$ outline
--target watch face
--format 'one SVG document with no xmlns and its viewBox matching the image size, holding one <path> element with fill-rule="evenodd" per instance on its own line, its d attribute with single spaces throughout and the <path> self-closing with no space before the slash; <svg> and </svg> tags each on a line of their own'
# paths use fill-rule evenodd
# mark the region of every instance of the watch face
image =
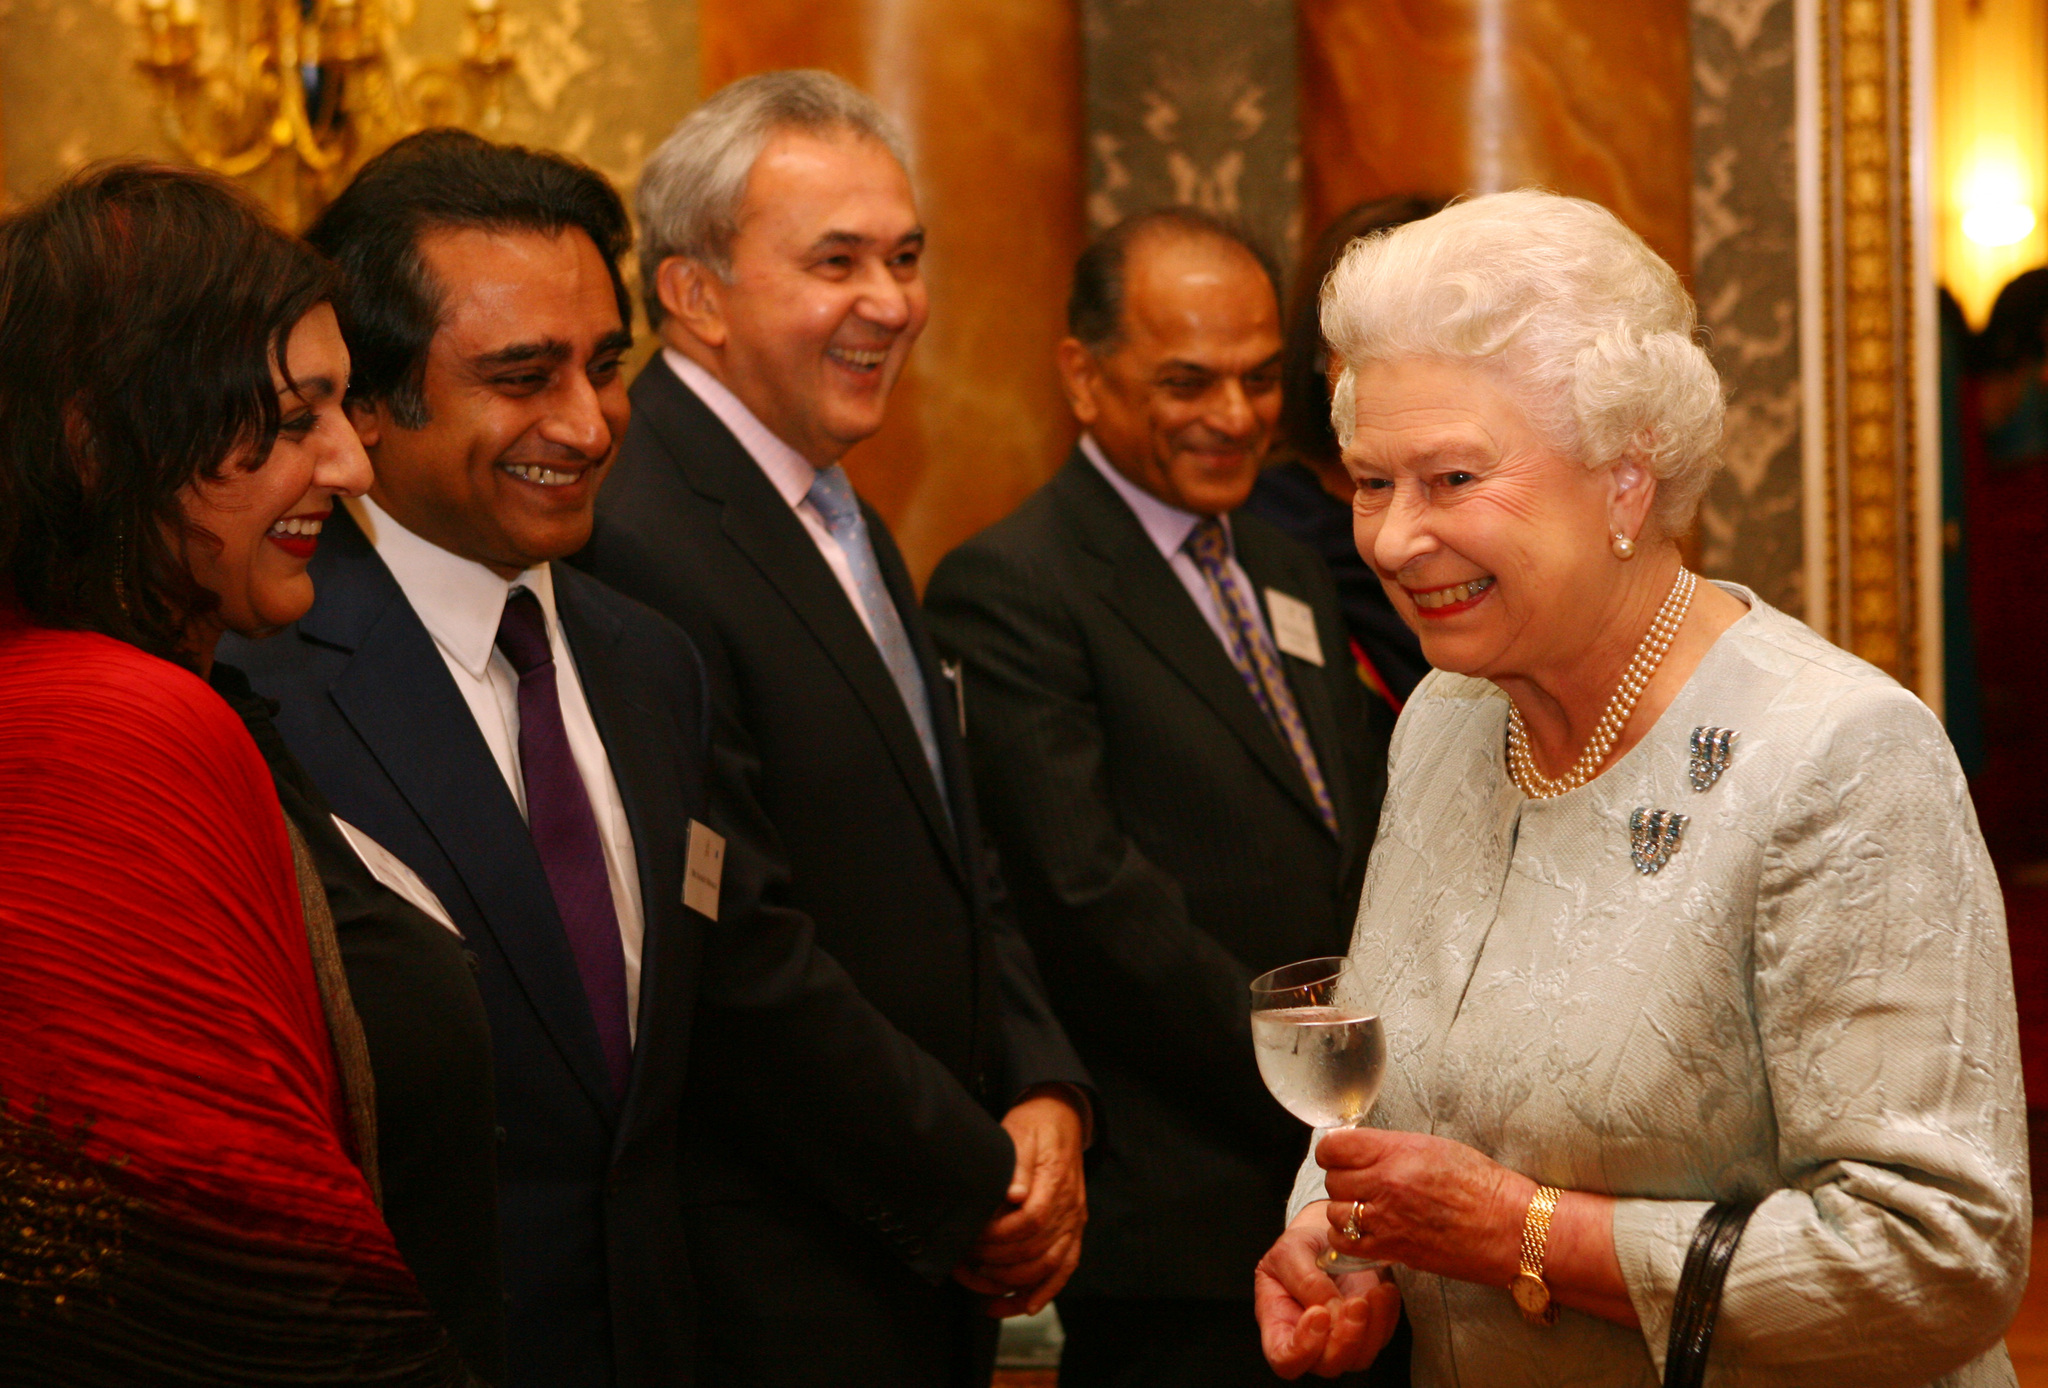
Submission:
<svg viewBox="0 0 2048 1388">
<path fill-rule="evenodd" d="M 1520 1272 L 1511 1285 L 1511 1292 L 1521 1310 L 1530 1317 L 1540 1317 L 1547 1311 L 1550 1301 L 1550 1296 L 1547 1286 L 1541 1279 L 1526 1272 Z"/>
</svg>

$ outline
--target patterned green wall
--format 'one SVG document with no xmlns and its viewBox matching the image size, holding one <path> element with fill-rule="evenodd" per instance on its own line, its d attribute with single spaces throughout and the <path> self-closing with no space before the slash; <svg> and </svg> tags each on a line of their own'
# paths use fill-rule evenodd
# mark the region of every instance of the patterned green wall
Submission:
<svg viewBox="0 0 2048 1388">
<path fill-rule="evenodd" d="M 1127 215 L 1165 204 L 1191 204 L 1241 221 L 1291 269 L 1300 239 L 1300 166 L 1297 119 L 1296 32 L 1292 0 L 1083 0 L 1089 172 L 1087 208 L 1091 230 L 1101 230 Z"/>
</svg>

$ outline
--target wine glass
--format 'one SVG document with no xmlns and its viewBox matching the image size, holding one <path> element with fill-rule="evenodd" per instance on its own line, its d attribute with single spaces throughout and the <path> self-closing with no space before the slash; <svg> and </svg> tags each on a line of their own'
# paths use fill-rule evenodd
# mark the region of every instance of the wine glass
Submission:
<svg viewBox="0 0 2048 1388">
<path fill-rule="evenodd" d="M 1258 1068 L 1268 1089 L 1286 1110 L 1315 1128 L 1362 1127 L 1381 1087 L 1385 1066 L 1385 1048 L 1378 1006 L 1371 1003 L 1348 958 L 1339 956 L 1304 960 L 1260 975 L 1251 984 L 1251 1022 Z M 1318 1263 L 1331 1276 L 1386 1267 L 1385 1261 L 1359 1258 L 1326 1248 Z"/>
</svg>

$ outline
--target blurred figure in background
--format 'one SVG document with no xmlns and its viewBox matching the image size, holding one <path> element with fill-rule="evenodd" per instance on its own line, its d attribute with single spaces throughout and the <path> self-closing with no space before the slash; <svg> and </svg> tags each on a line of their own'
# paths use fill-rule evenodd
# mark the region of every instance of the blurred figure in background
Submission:
<svg viewBox="0 0 2048 1388">
<path fill-rule="evenodd" d="M 1972 782 L 1985 835 L 1995 858 L 2010 871 L 2048 862 L 2048 796 L 2041 773 L 2048 765 L 2048 731 L 2033 714 L 2041 689 L 2048 684 L 2048 622 L 2032 605 L 2012 603 L 2010 595 L 2028 583 L 2048 538 L 2048 419 L 2048 269 L 2035 269 L 2017 277 L 2001 291 L 1968 356 L 1970 369 L 1961 393 L 1965 508 L 1969 522 L 1968 593 L 1976 630 L 1998 635 L 1977 650 L 1985 756 Z"/>
<path fill-rule="evenodd" d="M 1341 464 L 1341 449 L 1332 428 L 1328 353 L 1320 325 L 1321 285 L 1343 251 L 1356 238 L 1432 215 L 1443 207 L 1444 200 L 1420 195 L 1400 195 L 1357 204 L 1326 227 L 1306 263 L 1287 321 L 1281 376 L 1280 449 L 1286 453 L 1263 472 L 1244 508 L 1318 551 L 1329 565 L 1350 639 L 1350 654 L 1360 676 L 1382 704 L 1396 714 L 1428 668 L 1417 639 L 1396 612 L 1377 577 L 1359 555 L 1353 538 L 1352 505 L 1354 485 Z"/>
</svg>

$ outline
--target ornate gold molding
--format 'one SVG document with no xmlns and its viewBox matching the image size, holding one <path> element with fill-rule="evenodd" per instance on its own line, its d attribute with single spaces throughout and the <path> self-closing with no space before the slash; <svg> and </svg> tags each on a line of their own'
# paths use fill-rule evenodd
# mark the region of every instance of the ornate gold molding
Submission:
<svg viewBox="0 0 2048 1388">
<path fill-rule="evenodd" d="M 1809 619 L 1833 640 L 1926 694 L 1939 669 L 1938 634 L 1927 621 L 1922 535 L 1929 469 L 1940 466 L 1921 446 L 1923 245 L 1916 229 L 1922 208 L 1914 60 L 1916 0 L 1804 0 L 1812 99 L 1807 105 L 1808 216 L 1816 222 L 1805 243 L 1817 263 L 1809 278 L 1808 324 L 1818 368 L 1808 375 L 1821 423 L 1807 491 L 1822 542 L 1809 555 Z"/>
<path fill-rule="evenodd" d="M 416 65 L 402 78 L 390 59 L 399 24 L 385 0 L 217 0 L 226 37 L 210 44 L 198 0 L 141 0 L 136 13 L 144 48 L 135 65 L 156 91 L 165 138 L 195 164 L 244 180 L 287 226 L 309 222 L 366 161 L 406 134 L 430 125 L 470 122 L 494 129 L 502 118 L 504 79 L 516 64 L 505 38 L 500 0 L 464 0 L 466 26 L 458 59 Z"/>
</svg>

